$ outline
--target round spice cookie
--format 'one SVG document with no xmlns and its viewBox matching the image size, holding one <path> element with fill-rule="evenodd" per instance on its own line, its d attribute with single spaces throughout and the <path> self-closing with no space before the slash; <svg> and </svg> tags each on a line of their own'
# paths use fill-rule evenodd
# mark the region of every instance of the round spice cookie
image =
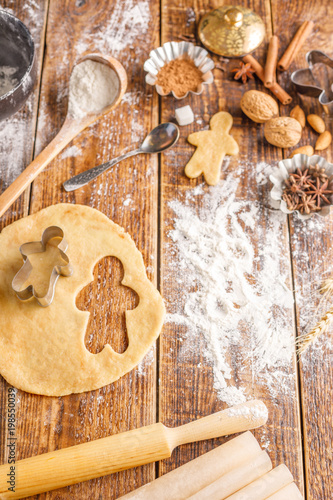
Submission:
<svg viewBox="0 0 333 500">
<path fill-rule="evenodd" d="M 35 214 L 19 220 L 5 228 L 0 235 L 0 372 L 11 385 L 28 392 L 51 396 L 60 396 L 94 390 L 113 382 L 135 367 L 145 355 L 160 333 L 165 313 L 163 301 L 158 291 L 147 278 L 142 256 L 128 234 L 99 211 L 86 206 L 69 204 L 58 204 L 46 208 Z M 122 354 L 116 353 L 108 344 L 96 355 L 86 349 L 84 340 L 90 312 L 78 310 L 75 303 L 78 293 L 93 280 L 93 270 L 98 260 L 108 256 L 114 256 L 120 260 L 124 269 L 124 276 L 121 283 L 135 291 L 140 299 L 137 308 L 125 312 L 128 341 L 128 349 Z M 73 268 L 73 275 L 69 277 L 59 277 L 53 302 L 49 307 L 40 307 L 34 298 L 24 302 L 18 299 L 11 286 L 13 278 L 22 266 L 23 262 L 19 249 L 22 244 L 31 241 L 39 241 L 44 230 L 50 226 L 60 226 L 68 243 L 67 255 Z"/>
</svg>

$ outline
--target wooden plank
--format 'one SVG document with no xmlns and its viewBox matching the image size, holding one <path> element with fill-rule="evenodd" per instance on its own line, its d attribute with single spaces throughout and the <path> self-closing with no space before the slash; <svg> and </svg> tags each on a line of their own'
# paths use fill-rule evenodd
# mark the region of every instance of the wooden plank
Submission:
<svg viewBox="0 0 333 500">
<path fill-rule="evenodd" d="M 36 125 L 41 73 L 44 50 L 45 33 L 48 4 L 48 0 L 11 1 L 2 2 L 1 6 L 17 17 L 27 26 L 34 38 L 37 62 L 37 75 L 35 87 L 32 93 L 21 110 L 11 117 L 1 123 L 0 130 L 0 193 L 4 190 L 23 170 L 32 160 Z M 8 462 L 8 408 L 8 398 L 11 388 L 1 376 L 0 378 L 0 463 L 3 464 Z M 24 194 L 0 220 L 0 231 L 4 227 L 28 212 L 29 194 L 29 189 Z M 20 395 L 16 394 L 16 405 L 18 412 L 20 407 Z"/>
<path fill-rule="evenodd" d="M 0 138 L 0 192 L 4 191 L 31 161 L 33 153 L 39 94 L 39 88 L 44 50 L 44 45 L 48 0 L 26 1 L 8 1 L 2 2 L 2 7 L 20 19 L 28 28 L 34 40 L 37 63 L 37 74 L 35 86 L 33 91 L 23 107 L 14 115 L 1 123 Z M 12 209 L 1 218 L 0 229 L 19 217 L 27 214 L 27 210 L 29 199 L 29 190 L 27 190 L 23 196 L 13 205 Z"/>
<path fill-rule="evenodd" d="M 62 189 L 62 183 L 73 175 L 136 147 L 158 120 L 158 101 L 151 91 L 145 92 L 143 65 L 151 46 L 156 45 L 159 34 L 159 3 L 155 1 L 118 0 L 114 2 L 71 2 L 52 0 L 50 4 L 47 32 L 47 47 L 42 81 L 36 147 L 37 152 L 44 148 L 59 130 L 66 114 L 68 83 L 71 67 L 82 53 L 99 51 L 118 58 L 127 70 L 129 83 L 125 100 L 114 112 L 82 133 L 35 181 L 32 190 L 31 213 L 58 202 L 75 202 L 89 205 L 100 210 L 130 233 L 143 256 L 150 278 L 156 281 L 158 163 L 156 157 L 136 157 L 122 163 L 110 172 L 76 193 L 68 194 Z M 18 418 L 18 459 L 84 442 L 152 423 L 156 420 L 155 400 L 156 384 L 155 352 L 153 348 L 137 369 L 122 377 L 118 382 L 96 391 L 59 398 L 51 398 L 22 393 Z M 92 318 L 87 333 L 88 347 L 93 351 L 98 350 L 108 341 L 121 352 L 127 345 L 123 322 L 124 307 L 133 308 L 137 300 L 130 291 L 119 285 L 123 267 L 114 259 L 106 258 L 95 269 L 95 280 L 91 288 L 86 288 L 78 298 L 78 306 L 90 310 Z M 154 478 L 156 469 L 153 464 L 145 467 L 90 481 L 63 490 L 41 495 L 37 498 L 78 498 L 83 499 L 116 498 Z M 111 286 L 103 287 L 104 277 Z"/>
<path fill-rule="evenodd" d="M 268 195 L 270 187 L 266 177 L 268 169 L 264 168 L 262 177 L 259 162 L 274 163 L 282 157 L 280 151 L 268 145 L 263 138 L 263 128 L 248 120 L 241 112 L 239 102 L 243 93 L 250 88 L 264 89 L 257 80 L 246 85 L 233 81 L 229 71 L 238 64 L 234 61 L 229 63 L 226 73 L 214 70 L 215 80 L 199 97 L 191 96 L 182 102 L 167 98 L 161 100 L 161 121 L 173 119 L 175 108 L 189 103 L 194 111 L 196 120 L 192 125 L 182 128 L 179 145 L 162 156 L 161 171 L 161 287 L 170 316 L 162 334 L 160 348 L 160 402 L 159 409 L 161 421 L 170 426 L 179 425 L 225 407 L 216 388 L 219 384 L 211 362 L 216 352 L 212 346 L 214 339 L 209 339 L 209 327 L 205 326 L 199 295 L 195 295 L 206 277 L 202 273 L 198 280 L 190 281 L 197 271 L 191 268 L 191 261 L 183 250 L 184 244 L 173 244 L 172 237 L 177 240 L 177 234 L 172 233 L 180 219 L 186 223 L 186 216 L 176 216 L 173 206 L 180 212 L 186 205 L 188 213 L 188 234 L 184 231 L 178 238 L 192 242 L 197 266 L 200 256 L 195 237 L 191 237 L 191 223 L 197 217 L 210 222 L 211 233 L 215 230 L 213 223 L 217 206 L 223 206 L 231 195 L 248 210 L 257 206 L 259 211 L 254 223 L 254 232 L 248 227 L 244 232 L 254 250 L 254 260 L 249 269 L 253 285 L 261 287 L 265 269 L 271 258 L 276 268 L 272 284 L 263 292 L 270 296 L 278 282 L 280 273 L 288 289 L 289 304 L 280 303 L 282 299 L 277 298 L 276 321 L 280 317 L 288 340 L 287 355 L 281 368 L 273 365 L 257 374 L 256 363 L 251 354 L 257 346 L 247 347 L 256 337 L 249 325 L 242 326 L 242 336 L 233 345 L 230 341 L 226 359 L 231 367 L 231 376 L 227 386 L 243 387 L 247 398 L 259 398 L 265 402 L 269 410 L 268 424 L 254 432 L 262 446 L 267 449 L 274 465 L 285 463 L 291 470 L 300 488 L 303 488 L 303 476 L 296 367 L 293 345 L 294 323 L 291 288 L 291 275 L 287 218 L 269 209 Z M 240 145 L 240 155 L 224 164 L 220 186 L 208 188 L 201 178 L 191 181 L 184 176 L 184 167 L 195 150 L 186 141 L 187 134 L 207 127 L 209 118 L 219 110 L 229 111 L 234 118 L 232 133 Z M 181 34 L 194 32 L 193 11 L 197 18 L 209 8 L 205 2 L 182 1 L 178 2 L 162 1 L 162 42 L 174 40 Z M 211 449 L 218 441 L 183 446 L 175 452 L 172 458 L 160 464 L 160 474 L 164 473 Z M 267 26 L 267 39 L 271 32 L 271 14 L 269 2 L 252 1 L 241 4 L 254 10 L 262 16 Z M 188 298 L 191 293 L 196 308 L 191 309 L 192 318 L 198 314 L 198 324 L 191 334 L 186 323 L 193 326 L 193 319 L 183 310 L 191 305 Z M 254 53 L 263 63 L 268 40 Z M 239 181 L 237 189 L 226 191 L 232 176 Z M 273 320 L 267 330 L 276 328 L 272 338 L 278 339 L 279 332 Z M 203 294 L 211 293 L 213 301 L 215 288 L 203 288 Z M 184 267 L 176 264 L 177 258 L 185 256 Z M 202 223 L 203 235 L 196 235 L 198 239 L 209 238 Z M 205 354 L 210 348 L 210 362 Z M 216 322 L 219 313 L 216 309 Z"/>
<path fill-rule="evenodd" d="M 301 358 L 299 365 L 300 373 L 302 410 L 303 414 L 304 455 L 307 490 L 307 497 L 312 500 L 323 500 L 332 498 L 332 415 L 331 415 L 333 387 L 331 328 Z M 297 321 L 298 335 L 309 331 L 331 305 L 330 301 L 322 301 L 318 289 L 321 281 L 332 274 L 331 253 L 332 215 L 323 220 L 317 216 L 306 222 L 301 222 L 295 217 L 290 217 L 292 254 L 297 310 Z M 315 24 L 314 31 L 307 40 L 289 71 L 280 75 L 283 82 L 288 83 L 291 72 L 298 68 L 306 67 L 305 54 L 312 49 L 318 49 L 330 55 L 333 41 L 333 35 L 331 27 L 332 6 L 330 1 L 314 2 L 307 0 L 292 3 L 288 8 L 288 13 L 283 10 L 279 2 L 272 0 L 274 30 L 281 36 L 281 51 L 285 48 L 298 27 L 305 19 L 312 19 Z M 317 99 L 299 96 L 295 102 L 303 108 L 306 114 L 317 113 L 325 119 L 327 129 L 332 132 L 331 118 L 325 115 Z M 301 145 L 310 144 L 314 146 L 318 135 L 308 125 L 303 133 Z M 332 162 L 332 147 L 320 154 L 328 160 Z"/>
</svg>

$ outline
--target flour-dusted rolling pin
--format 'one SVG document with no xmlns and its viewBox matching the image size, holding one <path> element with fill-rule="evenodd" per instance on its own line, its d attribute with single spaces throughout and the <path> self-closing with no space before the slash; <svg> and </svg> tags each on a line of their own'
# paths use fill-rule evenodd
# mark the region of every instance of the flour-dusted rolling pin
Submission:
<svg viewBox="0 0 333 500">
<path fill-rule="evenodd" d="M 166 458 L 171 456 L 173 449 L 179 445 L 201 440 L 214 438 L 255 428 L 266 423 L 268 414 L 266 406 L 261 402 L 255 400 L 233 407 L 236 411 L 225 410 L 173 429 L 158 423 L 145 427 L 41 455 L 19 461 L 15 465 L 15 492 L 8 491 L 8 481 L 10 469 L 8 464 L 0 466 L 0 499 L 18 499 L 66 486 Z"/>
</svg>

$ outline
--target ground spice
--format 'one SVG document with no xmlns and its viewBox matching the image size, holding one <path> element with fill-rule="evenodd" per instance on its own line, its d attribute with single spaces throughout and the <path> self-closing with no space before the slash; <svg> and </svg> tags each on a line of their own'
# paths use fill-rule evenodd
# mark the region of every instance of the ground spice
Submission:
<svg viewBox="0 0 333 500">
<path fill-rule="evenodd" d="M 157 76 L 156 84 L 160 86 L 164 94 L 169 94 L 172 90 L 177 97 L 182 97 L 189 91 L 197 91 L 199 85 L 203 82 L 202 73 L 195 65 L 193 61 L 189 59 L 175 59 L 163 66 Z"/>
</svg>

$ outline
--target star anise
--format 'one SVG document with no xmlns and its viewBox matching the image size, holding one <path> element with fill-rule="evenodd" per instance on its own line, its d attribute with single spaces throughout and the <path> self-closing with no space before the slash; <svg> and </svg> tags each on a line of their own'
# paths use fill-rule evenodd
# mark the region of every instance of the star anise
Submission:
<svg viewBox="0 0 333 500">
<path fill-rule="evenodd" d="M 285 182 L 285 190 L 290 193 L 295 195 L 295 194 L 301 197 L 303 192 L 302 188 L 293 175 L 290 175 L 288 179 Z"/>
<path fill-rule="evenodd" d="M 255 70 L 252 68 L 250 63 L 246 63 L 240 62 L 241 66 L 230 71 L 235 73 L 234 79 L 237 80 L 242 79 L 242 83 L 246 83 L 248 78 L 253 79 L 254 79 L 253 74 L 254 72 L 255 74 Z"/>
<path fill-rule="evenodd" d="M 326 194 L 332 194 L 333 192 L 332 190 L 327 189 L 328 185 L 328 180 L 327 180 L 323 183 L 322 184 L 319 177 L 317 177 L 316 180 L 316 185 L 312 184 L 311 189 L 307 191 L 308 193 L 313 195 L 311 199 L 316 200 L 317 208 L 320 209 L 321 205 L 321 200 L 322 200 L 327 204 L 331 204 L 330 200 L 326 197 Z"/>
<path fill-rule="evenodd" d="M 289 210 L 299 210 L 301 214 L 305 214 L 307 215 L 313 212 L 321 210 L 323 204 L 333 205 L 333 203 L 326 195 L 333 194 L 333 191 L 329 189 L 331 180 L 326 174 L 325 169 L 317 165 L 314 167 L 309 167 L 297 168 L 296 172 L 291 172 L 284 183 L 284 188 L 282 198 L 286 203 Z"/>
<path fill-rule="evenodd" d="M 319 210 L 321 209 L 317 207 L 316 202 L 311 196 L 304 196 L 302 200 L 298 203 L 297 208 L 301 213 L 301 214 L 305 214 L 307 215 L 315 211 Z"/>
<path fill-rule="evenodd" d="M 319 178 L 321 182 L 325 182 L 328 178 L 328 177 L 325 172 L 325 168 L 321 167 L 318 164 L 314 166 L 311 166 L 309 170 L 311 175 L 315 178 Z"/>
<path fill-rule="evenodd" d="M 295 180 L 301 188 L 306 188 L 311 187 L 311 182 L 312 176 L 308 174 L 308 169 L 303 170 L 303 171 L 299 168 L 297 168 L 297 171 L 291 174 L 290 173 L 290 178 L 294 178 Z"/>
<path fill-rule="evenodd" d="M 298 201 L 296 201 L 294 196 L 285 192 L 284 192 L 282 196 L 282 199 L 286 202 L 288 210 L 292 211 L 297 209 L 298 203 Z"/>
</svg>

